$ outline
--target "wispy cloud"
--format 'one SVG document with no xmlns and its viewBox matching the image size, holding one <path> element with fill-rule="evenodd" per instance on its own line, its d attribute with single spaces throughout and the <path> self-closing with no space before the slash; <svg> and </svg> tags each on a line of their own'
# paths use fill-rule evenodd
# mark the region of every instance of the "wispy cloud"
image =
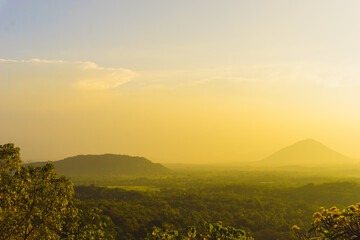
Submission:
<svg viewBox="0 0 360 240">
<path fill-rule="evenodd" d="M 51 89 L 51 87 L 70 87 L 82 90 L 104 90 L 118 87 L 123 84 L 132 80 L 136 74 L 132 71 L 128 69 L 118 68 L 108 68 L 99 66 L 95 63 L 91 62 L 76 62 L 57 60 L 48 60 L 38 59 L 22 60 L 0 59 L 0 82 L 8 82 L 9 86 L 13 84 L 17 87 L 25 86 L 40 87 L 45 85 Z"/>
<path fill-rule="evenodd" d="M 351 88 L 359 86 L 359 82 L 360 72 L 356 66 L 332 66 L 331 68 L 319 65 L 301 64 L 282 64 L 278 65 L 248 65 L 226 66 L 210 69 L 194 69 L 171 71 L 144 72 L 141 79 L 137 79 L 138 86 L 153 88 L 154 86 L 161 87 L 165 89 L 186 88 L 192 88 L 201 87 L 204 89 L 208 87 L 218 87 L 223 90 L 227 88 L 232 91 L 237 88 L 241 88 L 245 86 L 253 86 L 254 88 L 265 89 L 279 88 L 286 89 L 309 88 L 324 89 Z"/>
</svg>

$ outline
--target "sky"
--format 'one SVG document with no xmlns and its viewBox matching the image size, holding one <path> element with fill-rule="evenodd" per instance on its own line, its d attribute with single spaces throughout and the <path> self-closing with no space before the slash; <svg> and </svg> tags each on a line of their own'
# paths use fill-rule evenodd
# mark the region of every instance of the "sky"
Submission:
<svg viewBox="0 0 360 240">
<path fill-rule="evenodd" d="M 111 153 L 144 156 L 155 162 L 174 163 L 228 163 L 261 160 L 275 151 L 302 139 L 313 138 L 350 157 L 360 158 L 360 68 L 360 14 L 360 1 L 318 0 L 313 1 L 293 0 L 183 0 L 179 1 L 157 0 L 76 0 L 30 0 L 0 0 L 0 144 L 11 142 L 20 147 L 23 160 L 33 161 L 56 160 L 75 155 Z"/>
</svg>

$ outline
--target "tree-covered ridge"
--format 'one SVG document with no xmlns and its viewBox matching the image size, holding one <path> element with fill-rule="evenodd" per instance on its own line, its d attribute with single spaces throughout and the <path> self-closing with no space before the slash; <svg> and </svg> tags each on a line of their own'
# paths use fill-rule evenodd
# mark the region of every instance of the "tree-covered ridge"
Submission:
<svg viewBox="0 0 360 240">
<path fill-rule="evenodd" d="M 171 171 L 159 163 L 154 163 L 147 159 L 142 157 L 137 157 L 125 155 L 109 154 L 104 154 L 102 155 L 80 155 L 66 158 L 62 160 L 52 162 L 57 172 L 66 176 L 90 176 L 93 178 L 101 176 L 137 175 L 145 176 L 147 175 L 166 174 Z M 43 165 L 43 162 L 29 163 L 36 166 Z"/>
<path fill-rule="evenodd" d="M 156 237 L 155 231 L 147 231 L 144 227 L 142 236 L 133 236 L 114 224 L 110 218 L 104 215 L 101 210 L 92 204 L 88 204 L 84 201 L 80 201 L 74 197 L 74 190 L 71 182 L 68 178 L 57 175 L 52 164 L 48 163 L 42 166 L 23 165 L 19 153 L 20 149 L 11 144 L 0 145 L 0 240 L 37 239 L 65 239 L 69 240 L 92 239 L 143 239 L 147 236 Z M 79 187 L 78 189 L 82 194 L 81 198 L 89 200 L 99 199 L 118 200 L 136 202 L 140 205 L 147 201 L 150 206 L 161 207 L 161 203 L 157 205 L 152 198 L 137 192 L 115 189 L 99 188 L 94 187 Z M 251 239 L 245 237 L 245 231 L 216 225 L 214 227 L 210 227 L 206 233 L 198 235 L 203 239 L 233 239 Z M 140 208 L 136 208 L 145 211 L 146 207 Z M 192 237 L 196 237 L 195 229 Z M 116 215 L 117 209 L 112 209 Z"/>
<path fill-rule="evenodd" d="M 313 223 L 310 217 L 319 206 L 329 207 L 335 205 L 341 208 L 360 199 L 360 184 L 348 182 L 338 182 L 297 186 L 265 184 L 233 183 L 233 178 L 226 176 L 219 177 L 210 175 L 191 178 L 168 176 L 170 177 L 138 178 L 122 179 L 123 183 L 135 184 L 141 183 L 148 187 L 157 182 L 156 190 L 143 192 L 113 187 L 101 187 L 93 185 L 73 187 L 70 179 L 58 175 L 51 163 L 40 166 L 23 165 L 17 148 L 12 144 L 0 145 L 0 240 L 35 239 L 115 239 L 119 240 L 138 239 L 157 239 L 192 240 L 203 239 L 207 240 L 240 239 L 271 240 L 312 239 L 327 240 L 360 239 L 360 205 L 349 206 L 342 211 L 334 207 L 329 209 L 323 208 L 314 214 Z M 291 228 L 298 224 L 301 228 L 295 226 L 295 231 Z M 311 229 L 306 232 L 301 229 Z"/>
</svg>

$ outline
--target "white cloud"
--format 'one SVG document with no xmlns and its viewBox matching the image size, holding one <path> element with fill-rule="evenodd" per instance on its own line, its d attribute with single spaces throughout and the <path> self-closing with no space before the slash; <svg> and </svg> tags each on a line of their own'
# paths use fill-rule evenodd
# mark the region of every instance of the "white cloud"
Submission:
<svg viewBox="0 0 360 240">
<path fill-rule="evenodd" d="M 120 68 L 111 68 L 101 67 L 92 62 L 74 62 L 58 60 L 44 60 L 40 59 L 18 60 L 0 59 L 0 83 L 6 83 L 6 86 L 16 88 L 28 87 L 33 88 L 40 88 L 44 90 L 56 89 L 70 87 L 82 90 L 104 90 L 118 87 L 123 84 L 132 80 L 136 74 L 131 70 Z"/>
</svg>

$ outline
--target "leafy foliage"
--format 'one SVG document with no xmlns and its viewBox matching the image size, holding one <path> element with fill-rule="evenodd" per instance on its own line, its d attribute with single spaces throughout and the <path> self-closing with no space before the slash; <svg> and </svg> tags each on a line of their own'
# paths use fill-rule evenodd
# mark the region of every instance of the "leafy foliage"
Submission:
<svg viewBox="0 0 360 240">
<path fill-rule="evenodd" d="M 71 239 L 112 239 L 110 234 L 106 234 L 106 228 L 99 214 L 99 210 L 83 208 L 78 208 L 79 202 L 73 198 L 74 192 L 71 181 L 65 177 L 57 175 L 52 164 L 49 163 L 42 167 L 23 166 L 19 153 L 20 149 L 11 144 L 0 145 L 0 239 Z"/>
<path fill-rule="evenodd" d="M 153 232 L 147 235 L 146 240 L 158 240 L 162 239 L 169 240 L 219 240 L 217 239 L 226 240 L 254 240 L 250 237 L 247 237 L 245 231 L 240 229 L 236 229 L 232 227 L 224 227 L 221 222 L 215 224 L 205 223 L 205 227 L 203 232 L 198 232 L 195 227 L 187 227 L 185 231 L 179 234 L 178 230 L 163 230 L 157 227 L 154 227 Z"/>
<path fill-rule="evenodd" d="M 356 239 L 360 239 L 360 203 L 357 204 L 350 206 L 341 211 L 336 207 L 331 207 L 330 209 L 320 208 L 320 211 L 314 213 L 312 227 L 307 231 L 302 230 L 297 226 L 292 227 L 297 233 L 300 239 L 304 240 L 307 239 L 329 240 Z"/>
<path fill-rule="evenodd" d="M 150 191 L 137 191 L 93 186 L 75 186 L 75 192 L 69 179 L 57 175 L 51 163 L 40 166 L 23 166 L 18 149 L 12 144 L 0 145 L 0 240 L 5 239 L 115 239 L 119 240 L 140 239 L 204 239 L 245 239 L 252 237 L 257 240 L 292 240 L 297 238 L 290 227 L 296 223 L 307 229 L 311 226 L 311 214 L 320 206 L 329 207 L 335 205 L 342 207 L 360 199 L 360 185 L 355 183 L 339 182 L 320 184 L 303 184 L 313 181 L 313 177 L 304 176 L 295 178 L 267 173 L 241 173 L 233 175 L 197 174 L 182 176 L 166 176 L 147 178 L 133 177 L 109 180 L 109 185 L 145 186 L 157 189 Z M 359 220 L 359 204 L 340 212 L 337 208 L 323 209 L 317 213 L 310 232 L 300 230 L 296 233 L 303 239 L 343 239 L 360 238 L 355 230 Z M 224 227 L 220 223 L 203 226 L 203 222 L 215 222 L 221 220 L 225 226 L 233 226 L 234 228 Z M 282 184 L 272 184 L 276 181 Z"/>
</svg>

